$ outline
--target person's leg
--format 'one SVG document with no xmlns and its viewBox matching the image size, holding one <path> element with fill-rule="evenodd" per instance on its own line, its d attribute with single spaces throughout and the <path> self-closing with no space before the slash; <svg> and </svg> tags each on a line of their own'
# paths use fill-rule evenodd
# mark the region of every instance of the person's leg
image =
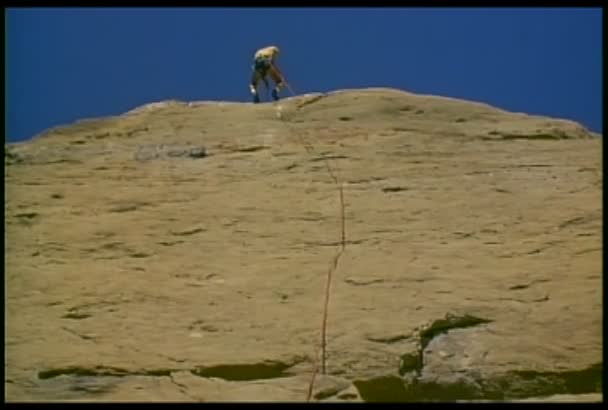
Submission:
<svg viewBox="0 0 608 410">
<path fill-rule="evenodd" d="M 267 93 L 270 89 L 270 88 L 269 84 L 268 79 L 267 77 L 263 77 L 263 80 L 265 87 Z"/>
<path fill-rule="evenodd" d="M 269 71 L 270 76 L 274 82 L 275 83 L 275 87 L 272 91 L 272 96 L 275 101 L 279 99 L 278 93 L 279 93 L 284 85 L 283 80 L 281 76 L 276 70 L 274 67 L 271 67 Z"/>
<path fill-rule="evenodd" d="M 253 97 L 253 102 L 255 103 L 259 103 L 260 101 L 259 95 L 258 91 L 257 86 L 261 77 L 259 71 L 254 69 L 252 73 L 250 84 L 250 91 Z"/>
</svg>

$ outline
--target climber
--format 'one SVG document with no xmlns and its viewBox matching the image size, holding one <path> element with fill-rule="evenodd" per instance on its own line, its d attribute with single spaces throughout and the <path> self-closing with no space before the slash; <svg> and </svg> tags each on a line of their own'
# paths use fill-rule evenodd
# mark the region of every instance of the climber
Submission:
<svg viewBox="0 0 608 410">
<path fill-rule="evenodd" d="M 250 91 L 253 97 L 253 103 L 259 103 L 260 101 L 257 86 L 260 80 L 263 80 L 267 89 L 269 88 L 267 77 L 268 73 L 276 85 L 275 86 L 272 91 L 272 96 L 275 101 L 279 99 L 278 95 L 285 83 L 283 76 L 276 66 L 275 60 L 279 53 L 279 48 L 275 46 L 268 46 L 257 51 L 254 56 L 254 63 L 252 67 L 253 70 L 250 85 Z"/>
</svg>

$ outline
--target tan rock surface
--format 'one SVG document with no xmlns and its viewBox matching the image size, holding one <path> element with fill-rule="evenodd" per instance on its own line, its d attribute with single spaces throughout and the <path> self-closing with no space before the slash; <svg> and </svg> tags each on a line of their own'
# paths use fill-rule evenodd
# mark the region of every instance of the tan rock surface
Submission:
<svg viewBox="0 0 608 410">
<path fill-rule="evenodd" d="M 574 122 L 506 112 L 487 105 L 385 89 L 366 89 L 300 96 L 269 104 L 164 102 L 142 107 L 122 116 L 86 121 L 54 129 L 34 140 L 9 146 L 5 158 L 5 300 L 6 400 L 261 401 L 305 401 L 318 346 L 327 272 L 341 245 L 339 190 L 329 171 L 342 187 L 345 207 L 345 247 L 332 278 L 327 327 L 327 376 L 318 375 L 314 393 L 319 401 L 504 400 L 602 392 L 602 140 Z"/>
</svg>

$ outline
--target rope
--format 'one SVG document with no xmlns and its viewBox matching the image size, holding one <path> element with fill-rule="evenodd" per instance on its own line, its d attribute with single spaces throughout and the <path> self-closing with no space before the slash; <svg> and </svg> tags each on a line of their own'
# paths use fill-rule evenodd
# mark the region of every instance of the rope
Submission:
<svg viewBox="0 0 608 410">
<path fill-rule="evenodd" d="M 322 153 L 322 157 L 329 175 L 339 192 L 340 210 L 341 245 L 339 250 L 334 257 L 327 272 L 321 329 L 320 353 L 321 359 L 321 373 L 326 375 L 327 367 L 327 323 L 329 304 L 331 293 L 331 284 L 333 275 L 337 269 L 341 257 L 345 249 L 346 243 L 345 214 L 344 195 L 342 185 L 335 173 L 328 159 Z M 300 143 L 309 154 L 314 152 L 314 147 L 305 140 L 303 135 L 294 128 L 290 127 L 282 113 L 282 108 L 279 104 L 277 108 L 277 115 L 280 120 L 283 121 L 290 130 L 291 134 L 295 135 Z M 308 387 L 306 401 L 310 402 L 316 377 L 319 371 L 319 352 L 316 353 L 311 380 Z M 295 95 L 290 86 L 283 80 L 290 92 Z M 294 114 L 301 108 L 296 106 Z"/>
</svg>

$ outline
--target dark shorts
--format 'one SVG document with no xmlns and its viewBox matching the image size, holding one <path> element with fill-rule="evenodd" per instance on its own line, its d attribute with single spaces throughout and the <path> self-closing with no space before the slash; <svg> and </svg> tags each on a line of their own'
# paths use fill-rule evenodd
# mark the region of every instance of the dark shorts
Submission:
<svg viewBox="0 0 608 410">
<path fill-rule="evenodd" d="M 263 76 L 265 76 L 267 71 L 271 66 L 270 60 L 266 58 L 260 58 L 262 59 L 258 59 L 254 60 L 253 69 L 258 72 Z"/>
</svg>

